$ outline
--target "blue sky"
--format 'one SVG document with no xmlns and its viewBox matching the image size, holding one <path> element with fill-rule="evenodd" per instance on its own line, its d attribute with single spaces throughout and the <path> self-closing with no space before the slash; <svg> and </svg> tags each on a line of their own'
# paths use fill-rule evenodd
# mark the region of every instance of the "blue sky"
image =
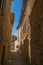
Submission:
<svg viewBox="0 0 43 65">
<path fill-rule="evenodd" d="M 17 32 L 17 28 L 16 30 L 18 23 L 19 25 L 20 14 L 21 16 L 22 4 L 22 0 L 14 0 L 13 2 L 12 0 L 11 8 L 11 12 L 15 13 L 14 21 L 12 29 L 12 35 L 16 35 L 17 37 L 18 30 Z"/>
</svg>

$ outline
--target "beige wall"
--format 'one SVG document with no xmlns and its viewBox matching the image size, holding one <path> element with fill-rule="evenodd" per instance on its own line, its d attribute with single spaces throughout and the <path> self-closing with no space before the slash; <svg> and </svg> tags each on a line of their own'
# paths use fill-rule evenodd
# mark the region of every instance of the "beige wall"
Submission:
<svg viewBox="0 0 43 65">
<path fill-rule="evenodd" d="M 9 55 L 10 49 L 11 37 L 12 27 L 10 17 L 10 8 L 11 0 L 7 0 L 5 13 L 4 16 L 0 15 L 0 63 L 1 65 L 2 56 L 3 52 L 2 54 L 3 48 L 3 46 L 5 46 L 4 59 L 4 63 L 6 63 Z"/>
<path fill-rule="evenodd" d="M 18 43 L 20 46 L 20 40 L 21 34 L 20 36 L 21 30 L 21 28 L 19 28 L 18 31 Z"/>
<path fill-rule="evenodd" d="M 30 13 L 30 6 L 27 1 L 26 10 L 24 12 L 25 17 L 24 15 L 22 22 L 24 23 L 21 23 L 20 28 L 19 26 L 18 33 L 19 35 L 17 35 L 21 37 L 19 37 L 20 39 L 19 41 L 21 45 L 21 41 L 23 46 L 24 45 L 24 41 L 27 35 L 28 40 L 29 39 L 28 52 L 28 56 L 30 60 L 31 63 L 31 55 L 30 42 L 30 36 L 31 28 L 29 19 Z M 24 54 L 23 48 L 22 51 Z M 25 31 L 25 32 L 22 31 L 26 30 Z M 25 25 L 25 29 L 24 27 Z M 19 33 L 19 31 L 20 31 L 20 32 Z M 22 34 L 20 34 L 20 33 L 21 33 Z"/>
<path fill-rule="evenodd" d="M 31 39 L 31 27 L 30 20 L 30 16 L 34 2 L 36 0 L 29 0 L 27 1 L 25 6 L 27 7 L 25 7 L 24 16 L 22 13 L 23 17 L 23 21 L 22 19 L 23 24 L 22 22 L 18 31 L 21 29 L 22 33 L 22 34 L 17 33 L 20 34 L 17 36 L 22 36 L 19 41 L 20 43 L 22 40 L 22 45 L 24 42 L 23 43 L 24 39 L 25 41 L 26 35 L 29 40 L 28 51 L 28 56 L 30 59 L 30 64 L 31 62 L 31 43 L 30 45 L 31 41 L 30 43 Z M 25 33 L 23 33 L 23 27 L 25 24 L 26 30 L 25 28 Z M 23 6 L 23 8 L 24 8 L 24 7 Z"/>
<path fill-rule="evenodd" d="M 15 41 L 11 43 L 11 50 L 13 50 L 14 52 L 15 48 Z"/>
</svg>

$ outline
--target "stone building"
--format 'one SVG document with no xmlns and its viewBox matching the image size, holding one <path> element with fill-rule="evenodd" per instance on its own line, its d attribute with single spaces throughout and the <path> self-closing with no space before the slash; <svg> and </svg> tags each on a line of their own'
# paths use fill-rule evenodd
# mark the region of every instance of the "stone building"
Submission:
<svg viewBox="0 0 43 65">
<path fill-rule="evenodd" d="M 11 15 L 10 8 L 11 4 L 11 0 L 0 0 L 0 65 L 6 65 L 8 58 L 8 57 L 10 53 L 10 49 L 11 43 L 10 45 L 11 41 L 11 37 L 12 29 L 12 24 Z"/>
<path fill-rule="evenodd" d="M 43 0 L 35 0 L 33 6 L 30 17 L 31 30 L 31 59 L 32 65 L 43 65 Z"/>
<path fill-rule="evenodd" d="M 15 51 L 15 41 L 17 40 L 17 36 L 12 35 L 12 39 L 11 46 L 11 51 Z"/>
<path fill-rule="evenodd" d="M 17 28 L 18 30 L 18 42 L 20 45 L 21 54 L 25 56 L 27 60 L 28 58 L 30 63 L 31 61 L 31 55 L 30 46 L 30 42 L 31 36 L 30 38 L 31 28 L 29 19 L 30 13 L 31 8 L 30 10 L 30 8 L 29 1 L 25 1 L 24 3 L 24 0 L 23 1 L 23 6 L 21 15 L 20 22 Z"/>
<path fill-rule="evenodd" d="M 20 33 L 21 27 L 19 30 L 20 25 L 21 25 L 24 14 L 25 9 L 25 5 L 27 1 L 25 0 L 23 0 L 23 6 L 21 16 L 20 22 L 21 21 L 19 25 L 17 26 L 18 32 L 18 41 L 20 45 L 20 36 L 21 38 Z M 24 3 L 24 1 L 25 1 L 25 2 Z"/>
<path fill-rule="evenodd" d="M 43 65 L 43 35 L 42 34 L 43 33 L 43 0 L 27 0 L 27 2 L 25 3 L 25 5 L 23 6 L 23 9 L 22 9 L 21 19 L 20 19 L 20 23 L 17 28 L 18 29 L 18 41 L 21 44 L 21 51 L 24 51 L 22 52 L 25 55 L 27 48 L 25 47 L 25 45 L 23 46 L 23 44 L 28 43 L 25 40 L 27 38 L 27 39 L 30 39 L 30 42 L 29 43 L 30 43 L 30 47 L 29 47 L 29 44 L 28 44 L 28 54 L 27 54 L 29 58 L 32 65 Z M 23 0 L 23 5 L 25 1 Z M 30 8 L 28 9 L 28 7 Z M 27 28 L 29 26 L 29 28 Z M 30 31 L 28 31 L 30 29 Z M 28 35 L 30 35 L 29 37 Z M 25 43 L 23 41 L 25 41 Z M 26 48 L 24 49 L 24 47 Z M 26 7 L 26 6 L 28 6 Z M 27 23 L 29 23 L 27 24 Z M 24 25 L 25 24 L 25 25 Z M 27 26 L 26 25 L 27 25 Z M 23 30 L 24 29 L 24 30 Z M 24 32 L 24 33 L 23 33 Z M 22 49 L 23 48 L 23 49 Z M 29 51 L 30 50 L 30 51 Z M 24 52 L 25 51 L 25 52 Z"/>
</svg>

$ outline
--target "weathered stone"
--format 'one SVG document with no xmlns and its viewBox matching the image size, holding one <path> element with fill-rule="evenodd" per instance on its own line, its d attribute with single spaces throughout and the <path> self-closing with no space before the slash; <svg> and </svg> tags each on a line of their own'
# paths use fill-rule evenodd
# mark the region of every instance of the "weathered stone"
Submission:
<svg viewBox="0 0 43 65">
<path fill-rule="evenodd" d="M 6 3 L 5 13 L 4 11 L 3 13 L 4 15 L 1 14 L 0 17 L 0 65 L 2 65 L 6 64 L 10 53 L 11 40 L 12 38 L 11 39 L 12 30 L 12 26 L 10 16 L 11 18 L 10 8 L 11 0 L 7 0 Z M 1 12 L 0 13 L 2 13 L 3 8 L 2 11 L 0 7 Z M 2 4 L 2 3 L 1 2 L 1 4 Z M 4 8 L 4 5 L 3 6 Z M 13 21 L 13 20 L 12 19 L 12 21 Z"/>
<path fill-rule="evenodd" d="M 30 17 L 31 29 L 31 55 L 32 61 L 32 65 L 43 65 L 43 49 L 42 51 L 43 47 L 43 42 L 42 44 L 43 37 L 42 39 L 43 35 L 42 32 L 43 34 L 42 29 L 43 31 L 42 27 L 43 29 L 43 23 L 42 25 L 43 18 L 42 20 L 43 16 L 43 0 L 35 0 L 32 10 Z"/>
</svg>

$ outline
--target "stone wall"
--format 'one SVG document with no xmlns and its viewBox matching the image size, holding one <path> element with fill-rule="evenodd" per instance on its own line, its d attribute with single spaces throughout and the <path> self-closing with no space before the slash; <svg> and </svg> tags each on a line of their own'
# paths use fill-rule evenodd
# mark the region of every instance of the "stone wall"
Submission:
<svg viewBox="0 0 43 65">
<path fill-rule="evenodd" d="M 32 11 L 30 17 L 31 29 L 31 59 L 32 65 L 43 65 L 43 0 L 35 0 Z"/>
<path fill-rule="evenodd" d="M 8 48 L 10 48 L 11 38 L 12 26 L 10 20 L 9 21 L 10 17 L 8 20 L 5 16 L 5 19 L 3 16 L 0 20 L 0 41 L 1 49 L 3 49 L 4 44 L 6 47 L 5 52 L 6 56 L 5 54 L 5 61 L 7 59 L 9 52 L 10 49 Z M 1 53 L 2 53 L 2 51 L 0 52 Z M 1 54 L 1 55 L 2 55 L 3 54 Z M 1 58 L 0 57 L 0 59 L 1 59 Z"/>
<path fill-rule="evenodd" d="M 6 63 L 8 59 L 8 57 L 10 53 L 10 49 L 11 39 L 12 27 L 12 26 L 10 18 L 10 5 L 8 4 L 11 4 L 11 0 L 7 0 L 6 5 L 5 13 L 2 17 L 2 15 L 0 15 L 0 65 L 1 65 L 1 61 L 2 63 L 2 65 Z"/>
</svg>

